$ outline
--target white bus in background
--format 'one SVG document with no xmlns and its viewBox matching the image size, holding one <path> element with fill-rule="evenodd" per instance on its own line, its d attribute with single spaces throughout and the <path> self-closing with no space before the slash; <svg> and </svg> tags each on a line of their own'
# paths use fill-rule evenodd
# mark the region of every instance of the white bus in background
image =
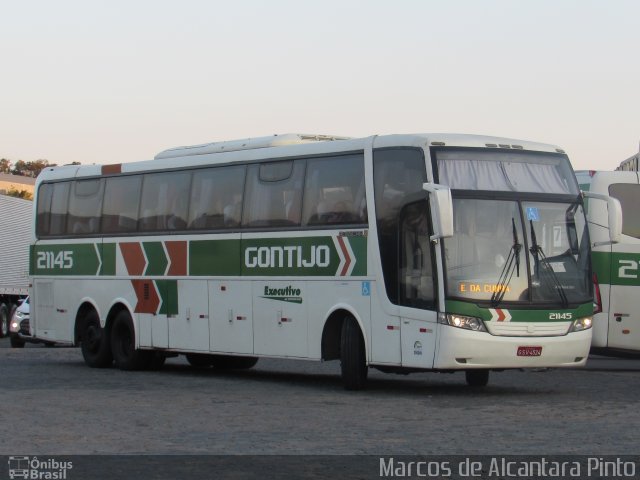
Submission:
<svg viewBox="0 0 640 480">
<path fill-rule="evenodd" d="M 345 388 L 363 388 L 369 367 L 387 372 L 464 371 L 469 385 L 485 385 L 492 369 L 584 366 L 590 348 L 593 305 L 589 239 L 579 187 L 566 154 L 555 146 L 493 137 L 433 134 L 375 136 L 357 139 L 291 134 L 170 149 L 145 162 L 99 166 L 75 166 L 45 169 L 37 180 L 36 215 L 31 261 L 32 287 L 32 328 L 36 337 L 79 345 L 88 366 L 139 369 L 160 366 L 167 355 L 185 354 L 192 365 L 249 369 L 261 357 L 339 360 Z"/>
<path fill-rule="evenodd" d="M 615 354 L 640 353 L 640 178 L 637 171 L 577 171 L 576 175 L 582 190 L 595 194 L 607 195 L 615 198 L 621 203 L 622 219 L 622 233 L 620 241 L 612 244 L 609 240 L 609 212 L 605 202 L 590 199 L 587 208 L 587 215 L 593 248 L 592 257 L 596 298 L 596 313 L 594 317 L 593 339 L 592 344 L 594 353 Z"/>
</svg>

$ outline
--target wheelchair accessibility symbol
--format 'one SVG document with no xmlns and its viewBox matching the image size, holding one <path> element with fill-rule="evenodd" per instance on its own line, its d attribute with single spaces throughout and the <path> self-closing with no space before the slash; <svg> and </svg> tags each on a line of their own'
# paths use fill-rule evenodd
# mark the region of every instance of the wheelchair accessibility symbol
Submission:
<svg viewBox="0 0 640 480">
<path fill-rule="evenodd" d="M 370 282 L 368 281 L 363 281 L 362 284 L 362 296 L 370 296 Z"/>
</svg>

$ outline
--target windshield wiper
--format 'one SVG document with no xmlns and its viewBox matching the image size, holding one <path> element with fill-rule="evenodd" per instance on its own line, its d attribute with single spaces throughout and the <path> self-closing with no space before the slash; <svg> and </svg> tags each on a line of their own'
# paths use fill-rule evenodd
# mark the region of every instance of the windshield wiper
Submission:
<svg viewBox="0 0 640 480">
<path fill-rule="evenodd" d="M 498 280 L 496 284 L 496 288 L 491 297 L 491 304 L 495 307 L 503 300 L 515 269 L 518 278 L 520 274 L 520 253 L 522 246 L 519 242 L 514 218 L 512 216 L 512 225 L 513 243 L 509 252 L 508 256 Z"/>
<path fill-rule="evenodd" d="M 560 297 L 563 307 L 567 307 L 569 302 L 565 291 L 542 249 L 542 247 L 537 244 L 536 236 L 532 220 L 530 220 L 530 228 L 532 247 L 529 249 L 534 259 L 534 275 L 539 279 L 550 280 Z M 540 264 L 544 264 L 542 270 Z"/>
</svg>

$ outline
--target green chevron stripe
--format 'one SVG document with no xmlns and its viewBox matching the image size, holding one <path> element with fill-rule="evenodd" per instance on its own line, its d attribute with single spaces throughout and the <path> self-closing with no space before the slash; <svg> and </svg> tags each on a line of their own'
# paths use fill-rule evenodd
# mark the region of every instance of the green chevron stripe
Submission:
<svg viewBox="0 0 640 480">
<path fill-rule="evenodd" d="M 147 267 L 144 273 L 145 276 L 162 276 L 165 274 L 168 264 L 168 260 L 164 250 L 162 242 L 141 242 L 148 261 Z"/>
<path fill-rule="evenodd" d="M 102 261 L 101 269 L 99 275 L 106 276 L 112 276 L 116 274 L 116 243 L 104 243 L 100 249 L 101 255 L 101 263 Z"/>
</svg>

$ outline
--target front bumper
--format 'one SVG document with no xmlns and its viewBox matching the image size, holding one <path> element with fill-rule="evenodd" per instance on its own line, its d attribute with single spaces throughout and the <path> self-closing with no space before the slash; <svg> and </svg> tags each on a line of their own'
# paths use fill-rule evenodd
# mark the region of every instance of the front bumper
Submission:
<svg viewBox="0 0 640 480">
<path fill-rule="evenodd" d="M 27 343 L 39 343 L 49 345 L 53 345 L 53 342 L 44 340 L 31 336 L 30 332 L 29 317 L 18 320 L 14 319 L 13 318 L 10 324 L 10 330 L 9 334 L 12 339 L 17 339 L 22 342 Z"/>
<path fill-rule="evenodd" d="M 494 336 L 488 333 L 466 330 L 447 325 L 439 324 L 439 340 L 434 361 L 434 369 L 465 369 L 482 368 L 497 369 L 520 368 L 573 367 L 585 365 L 588 357 L 592 335 L 592 330 L 579 331 L 560 336 L 536 337 L 531 336 L 519 337 Z M 533 346 L 542 347 L 541 356 L 530 357 L 517 355 L 518 347 L 522 346 Z"/>
</svg>

